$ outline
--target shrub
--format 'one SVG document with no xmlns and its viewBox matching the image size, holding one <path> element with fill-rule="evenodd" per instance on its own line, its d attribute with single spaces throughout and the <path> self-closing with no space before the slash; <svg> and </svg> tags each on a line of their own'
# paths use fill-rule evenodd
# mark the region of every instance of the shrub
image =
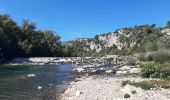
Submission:
<svg viewBox="0 0 170 100">
<path fill-rule="evenodd" d="M 131 56 L 127 57 L 127 63 L 125 64 L 130 65 L 136 65 L 137 60 L 133 57 L 129 57 Z"/>
<path fill-rule="evenodd" d="M 165 79 L 163 80 L 154 80 L 146 81 L 146 83 L 155 84 L 155 86 L 167 89 L 170 88 L 170 80 Z"/>
<path fill-rule="evenodd" d="M 137 57 L 139 60 L 140 61 L 147 61 L 147 60 L 144 53 L 141 53 L 137 55 Z"/>
<path fill-rule="evenodd" d="M 164 68 L 159 65 L 158 65 L 151 63 L 149 64 L 147 64 L 143 65 L 143 66 L 141 70 L 141 76 L 145 78 L 150 78 L 148 77 L 155 78 L 166 78 L 168 76 L 168 72 L 167 74 L 166 70 L 164 70 Z"/>
<path fill-rule="evenodd" d="M 147 56 L 147 60 L 150 61 L 155 61 L 153 62 L 161 64 L 165 63 L 170 62 L 170 52 L 166 50 L 162 50 L 160 51 L 159 51 L 152 53 Z"/>
<path fill-rule="evenodd" d="M 158 87 L 165 88 L 165 89 L 170 88 L 170 80 L 166 79 L 161 79 L 159 80 L 151 80 L 138 82 L 124 81 L 125 82 L 130 85 L 137 87 L 139 87 L 145 90 L 148 90 L 152 88 Z M 135 94 L 136 93 L 135 89 L 133 92 L 132 90 L 132 94 Z"/>
<path fill-rule="evenodd" d="M 130 83 L 130 81 L 128 80 L 124 81 L 122 81 L 121 86 L 124 86 Z"/>
<path fill-rule="evenodd" d="M 125 94 L 124 97 L 125 98 L 130 98 L 130 95 L 129 94 Z"/>
<path fill-rule="evenodd" d="M 132 82 L 128 80 L 124 81 L 122 81 L 121 85 L 123 86 L 128 85 L 126 84 L 132 85 L 136 87 L 139 87 L 145 90 L 149 90 L 150 88 L 154 88 L 156 86 L 154 84 L 143 81 L 141 82 Z M 132 92 L 132 94 L 133 94 L 133 93 Z M 135 94 L 135 93 L 134 92 L 134 94 Z"/>
<path fill-rule="evenodd" d="M 159 47 L 159 49 L 163 49 L 170 50 L 170 36 L 164 36 L 160 38 L 158 43 Z"/>
<path fill-rule="evenodd" d="M 129 85 L 132 85 L 136 87 L 139 87 L 145 90 L 148 90 L 152 88 L 155 88 L 155 84 L 144 81 L 140 82 L 134 82 Z"/>
<path fill-rule="evenodd" d="M 158 45 L 156 40 L 152 42 L 150 42 L 150 41 L 146 43 L 146 47 L 147 51 L 157 51 L 158 49 Z"/>
</svg>

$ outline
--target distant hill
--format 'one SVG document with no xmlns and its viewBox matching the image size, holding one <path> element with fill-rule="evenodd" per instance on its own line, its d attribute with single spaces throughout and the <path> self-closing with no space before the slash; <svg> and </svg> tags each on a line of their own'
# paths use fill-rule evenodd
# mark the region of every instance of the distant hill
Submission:
<svg viewBox="0 0 170 100">
<path fill-rule="evenodd" d="M 170 29 L 168 26 L 168 25 L 165 27 L 156 27 L 156 25 L 154 24 L 150 25 L 146 24 L 148 25 L 141 25 L 128 28 L 123 28 L 115 30 L 117 31 L 112 32 L 104 33 L 106 34 L 97 35 L 93 38 L 79 38 L 71 41 L 65 42 L 65 44 L 69 44 L 72 47 L 73 51 L 77 53 L 77 56 L 102 56 L 108 54 L 113 54 L 128 55 L 133 54 L 138 52 L 155 51 L 158 49 L 158 45 L 157 43 L 159 40 L 159 38 L 168 35 L 170 35 Z"/>
</svg>

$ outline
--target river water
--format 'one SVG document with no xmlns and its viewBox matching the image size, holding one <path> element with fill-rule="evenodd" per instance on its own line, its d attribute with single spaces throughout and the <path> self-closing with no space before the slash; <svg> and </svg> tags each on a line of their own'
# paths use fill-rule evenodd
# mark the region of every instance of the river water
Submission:
<svg viewBox="0 0 170 100">
<path fill-rule="evenodd" d="M 75 78 L 74 72 L 72 71 L 73 67 L 74 66 L 67 64 L 69 65 L 64 64 L 66 65 L 54 65 L 34 66 L 10 66 L 0 67 L 0 100 L 56 100 L 57 96 L 59 96 L 55 94 L 62 92 L 60 88 L 67 84 L 67 83 Z M 29 74 L 34 74 L 37 76 L 35 77 L 30 77 L 26 76 Z"/>
</svg>

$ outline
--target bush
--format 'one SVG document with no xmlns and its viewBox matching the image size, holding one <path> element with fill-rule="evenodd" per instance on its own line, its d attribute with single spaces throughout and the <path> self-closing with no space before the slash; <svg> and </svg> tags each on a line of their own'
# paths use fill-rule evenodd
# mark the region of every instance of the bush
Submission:
<svg viewBox="0 0 170 100">
<path fill-rule="evenodd" d="M 128 80 L 124 81 L 122 81 L 121 86 L 124 86 L 130 83 L 130 81 Z"/>
<path fill-rule="evenodd" d="M 130 98 L 130 95 L 129 94 L 125 94 L 124 97 L 125 98 Z"/>
<path fill-rule="evenodd" d="M 159 47 L 159 49 L 163 49 L 170 50 L 170 36 L 164 36 L 160 38 L 158 43 Z"/>
<path fill-rule="evenodd" d="M 160 79 L 160 80 L 152 80 L 137 82 L 125 81 L 121 83 L 125 83 L 136 87 L 139 87 L 145 90 L 150 90 L 148 89 L 159 87 L 167 89 L 170 88 L 170 80 L 166 79 L 162 79 L 164 80 Z M 132 91 L 132 94 L 135 94 L 136 92 L 137 91 Z"/>
<path fill-rule="evenodd" d="M 158 45 L 156 40 L 152 42 L 150 42 L 150 41 L 146 43 L 146 50 L 149 51 L 157 51 L 158 49 Z"/>
<path fill-rule="evenodd" d="M 159 65 L 158 65 L 151 63 L 149 64 L 147 64 L 142 67 L 141 72 L 141 76 L 145 78 L 150 78 L 148 77 L 155 78 L 165 78 L 169 75 L 168 74 L 164 68 Z"/>
<path fill-rule="evenodd" d="M 141 61 L 147 61 L 146 56 L 145 58 L 145 54 L 142 53 L 138 55 L 138 59 Z"/>
<path fill-rule="evenodd" d="M 135 87 L 139 87 L 145 90 L 148 90 L 152 88 L 155 88 L 155 84 L 143 81 L 141 82 L 136 82 L 129 84 L 135 86 Z"/>
<path fill-rule="evenodd" d="M 151 61 L 155 61 L 153 62 L 161 64 L 168 62 L 170 62 L 170 52 L 168 51 L 162 50 L 157 52 L 156 52 L 149 55 L 148 54 L 147 60 Z"/>
</svg>

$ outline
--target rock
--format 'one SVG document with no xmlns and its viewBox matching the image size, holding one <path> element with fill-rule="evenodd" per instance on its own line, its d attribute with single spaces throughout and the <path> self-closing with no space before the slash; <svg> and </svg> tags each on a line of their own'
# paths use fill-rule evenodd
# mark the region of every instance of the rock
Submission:
<svg viewBox="0 0 170 100">
<path fill-rule="evenodd" d="M 104 70 L 103 66 L 101 69 L 100 67 L 100 70 Z"/>
<path fill-rule="evenodd" d="M 83 93 L 79 91 L 76 91 L 75 96 L 78 97 Z"/>
<path fill-rule="evenodd" d="M 122 71 L 116 71 L 116 74 L 120 75 L 121 73 L 122 75 Z"/>
<path fill-rule="evenodd" d="M 77 68 L 76 71 L 79 72 L 84 72 L 86 70 L 83 68 Z"/>
<path fill-rule="evenodd" d="M 129 70 L 130 74 L 135 74 L 140 73 L 140 69 L 138 68 L 133 68 Z"/>
<path fill-rule="evenodd" d="M 129 72 L 127 71 L 122 71 L 122 74 L 127 74 Z"/>
<path fill-rule="evenodd" d="M 118 69 L 122 70 L 128 70 L 132 67 L 130 66 L 124 66 Z"/>
<path fill-rule="evenodd" d="M 93 69 L 89 72 L 96 73 L 98 71 L 94 69 Z"/>
<path fill-rule="evenodd" d="M 31 77 L 36 77 L 36 75 L 34 74 L 29 74 L 26 76 Z"/>
<path fill-rule="evenodd" d="M 104 71 L 107 73 L 113 73 L 113 70 L 106 70 L 108 71 Z"/>
<path fill-rule="evenodd" d="M 38 86 L 38 90 L 42 89 L 42 86 Z"/>
<path fill-rule="evenodd" d="M 121 74 L 123 75 L 128 73 L 128 71 L 116 71 L 117 76 L 118 75 L 122 75 Z"/>
</svg>

